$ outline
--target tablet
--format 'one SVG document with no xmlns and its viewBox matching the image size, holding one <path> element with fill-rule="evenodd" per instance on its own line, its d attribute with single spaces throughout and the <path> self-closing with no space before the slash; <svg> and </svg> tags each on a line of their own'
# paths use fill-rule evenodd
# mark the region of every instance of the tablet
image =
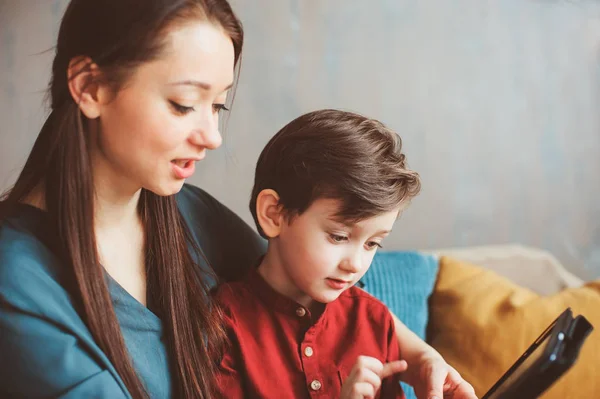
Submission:
<svg viewBox="0 0 600 399">
<path fill-rule="evenodd" d="M 536 398 L 549 388 L 556 381 L 573 365 L 577 358 L 582 344 L 594 328 L 584 316 L 573 317 L 571 309 L 567 308 L 540 336 L 523 354 L 514 364 L 492 387 L 481 399 L 532 399 Z"/>
</svg>

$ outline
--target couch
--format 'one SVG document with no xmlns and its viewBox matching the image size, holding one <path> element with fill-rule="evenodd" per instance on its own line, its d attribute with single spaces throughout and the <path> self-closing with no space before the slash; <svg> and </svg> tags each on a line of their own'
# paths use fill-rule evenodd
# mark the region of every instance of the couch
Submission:
<svg viewBox="0 0 600 399">
<path fill-rule="evenodd" d="M 563 289 L 582 286 L 584 281 L 571 273 L 552 255 L 548 251 L 526 246 L 513 244 L 511 245 L 501 245 L 460 248 L 442 249 L 431 252 L 438 258 L 446 256 L 470 263 L 494 272 L 501 276 L 505 277 L 522 287 L 528 288 L 541 295 L 550 295 L 558 292 Z"/>
<path fill-rule="evenodd" d="M 584 314 L 600 331 L 600 281 L 585 282 L 571 273 L 546 251 L 519 245 L 498 245 L 480 247 L 439 249 L 434 251 L 378 253 L 364 280 L 364 288 L 383 301 L 414 331 L 425 339 L 472 384 L 480 397 L 497 380 L 548 325 L 567 307 L 571 307 L 575 314 Z M 595 330 L 589 337 L 575 366 L 543 395 L 544 399 L 600 397 L 600 334 Z M 407 387 L 407 398 L 415 398 L 414 393 Z"/>
</svg>

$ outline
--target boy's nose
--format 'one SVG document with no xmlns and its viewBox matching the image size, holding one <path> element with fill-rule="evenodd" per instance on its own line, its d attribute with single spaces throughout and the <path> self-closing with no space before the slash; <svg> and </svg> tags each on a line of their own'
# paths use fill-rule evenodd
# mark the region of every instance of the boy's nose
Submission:
<svg viewBox="0 0 600 399">
<path fill-rule="evenodd" d="M 361 261 L 360 257 L 356 256 L 351 256 L 353 257 L 348 257 L 344 259 L 340 265 L 340 269 L 344 270 L 346 272 L 355 274 L 361 271 L 362 267 L 361 266 Z"/>
</svg>

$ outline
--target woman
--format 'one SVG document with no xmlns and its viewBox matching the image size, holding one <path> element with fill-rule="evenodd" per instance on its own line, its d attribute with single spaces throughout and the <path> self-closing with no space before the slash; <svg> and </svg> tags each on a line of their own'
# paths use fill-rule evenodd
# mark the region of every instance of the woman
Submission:
<svg viewBox="0 0 600 399">
<path fill-rule="evenodd" d="M 214 357 L 223 337 L 219 316 L 211 310 L 207 294 L 212 282 L 211 267 L 224 280 L 241 276 L 264 249 L 264 244 L 253 231 L 223 205 L 198 188 L 183 185 L 206 152 L 222 144 L 217 124 L 235 79 L 234 70 L 241 53 L 243 37 L 241 26 L 225 0 L 73 0 L 68 6 L 60 27 L 50 86 L 51 112 L 14 187 L 5 195 L 0 210 L 0 397 L 209 398 L 213 389 Z M 433 350 L 397 321 L 400 344 L 410 369 L 405 378 L 424 397 L 442 396 L 442 390 L 459 398 L 473 398 L 472 388 Z"/>
</svg>

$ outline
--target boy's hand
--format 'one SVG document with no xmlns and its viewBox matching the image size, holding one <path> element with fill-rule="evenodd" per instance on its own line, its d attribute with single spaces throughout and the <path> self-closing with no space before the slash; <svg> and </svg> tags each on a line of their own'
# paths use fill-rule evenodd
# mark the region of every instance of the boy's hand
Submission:
<svg viewBox="0 0 600 399">
<path fill-rule="evenodd" d="M 384 364 L 376 358 L 365 356 L 359 356 L 347 379 L 343 382 L 340 399 L 359 399 L 374 398 L 381 385 L 383 379 L 397 373 L 404 372 L 407 368 L 407 364 L 405 360 L 396 361 Z"/>
<path fill-rule="evenodd" d="M 408 383 L 412 385 L 418 399 L 440 399 L 444 398 L 463 399 L 478 399 L 472 386 L 464 380 L 456 370 L 447 364 L 439 354 L 430 356 L 424 356 L 417 366 L 411 367 L 410 375 L 404 375 L 407 379 L 411 378 Z"/>
</svg>

